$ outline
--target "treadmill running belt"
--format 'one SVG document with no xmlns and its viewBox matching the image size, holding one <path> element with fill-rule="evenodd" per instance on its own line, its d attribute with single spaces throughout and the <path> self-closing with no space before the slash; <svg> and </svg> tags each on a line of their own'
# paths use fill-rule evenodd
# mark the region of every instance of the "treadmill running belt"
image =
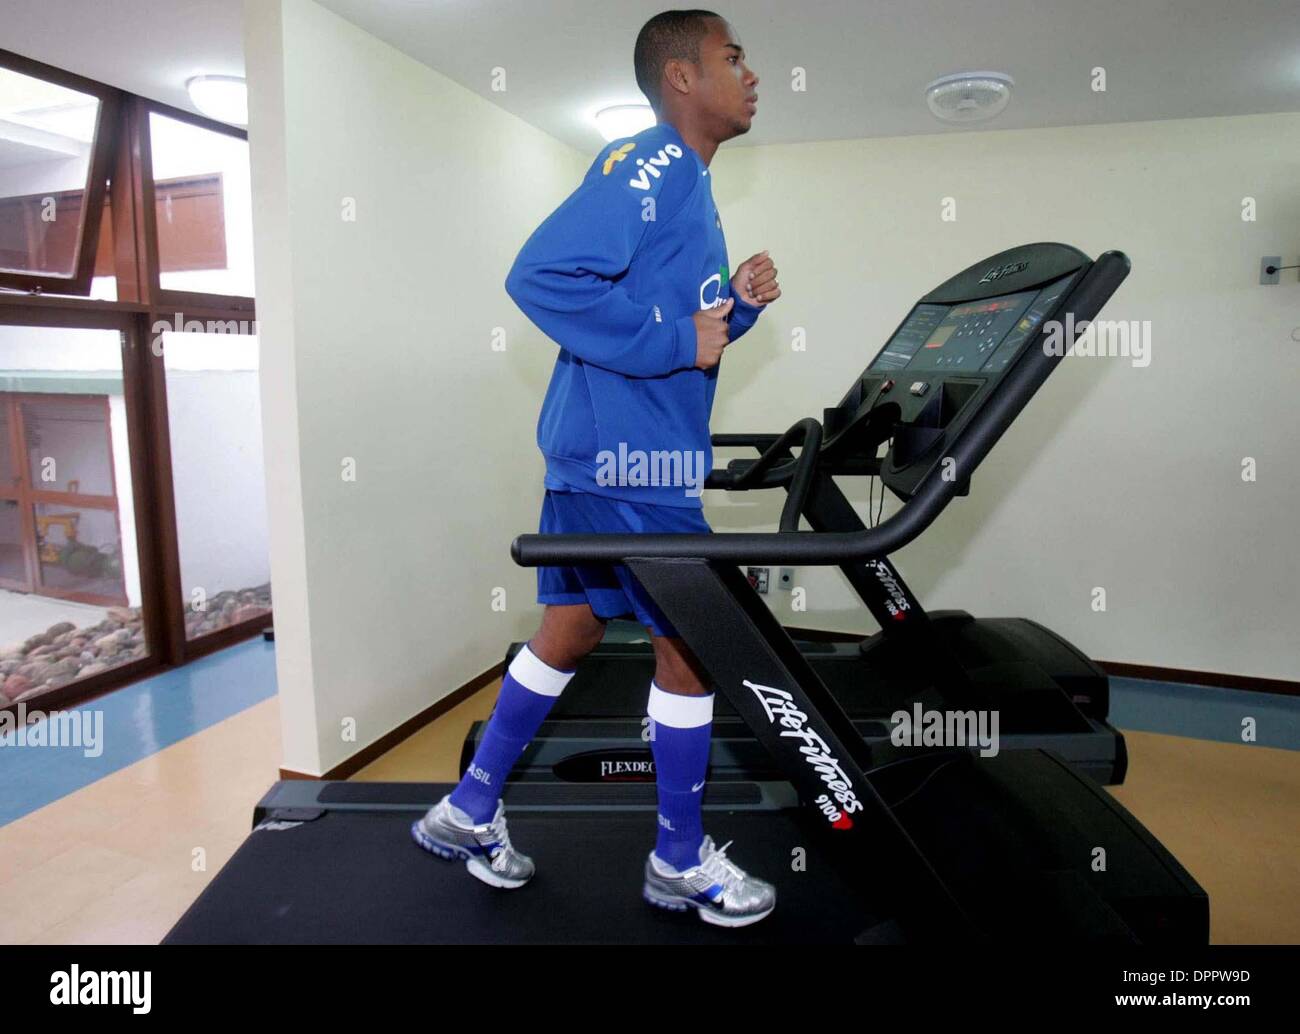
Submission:
<svg viewBox="0 0 1300 1034">
<path fill-rule="evenodd" d="M 511 838 L 538 863 L 538 875 L 524 888 L 507 892 L 486 886 L 467 873 L 464 864 L 443 861 L 418 849 L 409 835 L 412 813 L 327 811 L 321 818 L 287 830 L 254 832 L 165 939 L 164 943 L 585 943 L 622 944 L 849 943 L 871 921 L 855 906 L 856 893 L 814 847 L 791 812 L 712 812 L 705 819 L 719 846 L 734 836 L 732 854 L 743 866 L 776 882 L 779 888 L 776 912 L 753 927 L 729 931 L 708 925 L 694 915 L 669 913 L 651 907 L 641 899 L 643 866 L 654 839 L 653 816 L 647 813 L 602 815 L 578 812 L 519 812 L 510 816 Z M 792 872 L 792 850 L 807 847 L 807 868 Z"/>
</svg>

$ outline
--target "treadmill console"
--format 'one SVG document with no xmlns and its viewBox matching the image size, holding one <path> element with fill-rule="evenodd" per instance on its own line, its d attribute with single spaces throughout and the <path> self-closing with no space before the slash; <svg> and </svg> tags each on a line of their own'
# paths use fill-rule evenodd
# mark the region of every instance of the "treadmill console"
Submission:
<svg viewBox="0 0 1300 1034">
<path fill-rule="evenodd" d="M 951 306 L 918 305 L 869 367 L 869 372 L 906 370 L 909 374 L 958 374 L 970 372 L 995 373 L 1006 369 L 1037 326 L 1043 322 L 1072 279 L 1072 275 L 1058 280 L 1046 288 Z"/>
<path fill-rule="evenodd" d="M 879 470 L 882 479 L 900 498 L 909 498 L 978 411 L 995 397 L 1003 381 L 1014 373 L 1019 359 L 1031 348 L 1041 347 L 1044 326 L 1068 311 L 1071 291 L 1082 279 L 1092 261 L 1076 249 L 1060 244 L 1033 244 L 1002 252 L 957 275 L 919 300 L 839 405 L 825 414 L 828 457 L 874 454 L 881 443 L 890 443 Z"/>
</svg>

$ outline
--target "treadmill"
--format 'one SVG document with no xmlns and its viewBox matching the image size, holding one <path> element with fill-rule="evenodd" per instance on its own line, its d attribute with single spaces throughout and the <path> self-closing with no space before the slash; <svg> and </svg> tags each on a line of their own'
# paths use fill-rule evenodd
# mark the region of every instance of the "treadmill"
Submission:
<svg viewBox="0 0 1300 1034">
<path fill-rule="evenodd" d="M 802 519 L 817 533 L 860 533 L 866 527 L 835 481 L 837 477 L 875 476 L 904 502 L 914 494 L 933 451 L 983 404 L 1038 327 L 1053 314 L 1073 281 L 1063 277 L 1050 286 L 955 302 L 948 285 L 922 300 L 835 407 L 825 410 L 822 422 L 802 420 L 783 434 L 716 434 L 713 446 L 757 448 L 759 459 L 738 459 L 711 473 L 705 487 L 729 491 L 786 489 L 780 529 L 794 533 Z M 894 713 L 913 710 L 998 712 L 1000 742 L 1008 748 L 1045 748 L 1102 785 L 1122 784 L 1128 760 L 1123 735 L 1108 723 L 1109 683 L 1106 672 L 1065 639 L 1028 618 L 975 618 L 961 610 L 927 612 L 887 556 L 840 562 L 841 571 L 882 630 L 858 642 L 797 642 L 801 652 L 870 745 L 888 741 Z M 644 738 L 646 699 L 655 667 L 650 641 L 601 643 L 581 664 L 511 776 L 527 781 L 654 782 L 653 756 Z M 715 693 L 715 717 L 709 771 L 711 779 L 777 778 L 777 770 L 723 694 Z M 462 747 L 461 771 L 469 765 L 487 724 L 475 721 Z M 1010 273 L 997 274 L 990 259 L 986 285 L 1009 286 Z M 969 494 L 969 470 L 956 482 L 956 495 Z M 524 644 L 513 643 L 506 653 L 506 667 Z M 894 446 L 883 461 L 878 454 L 891 440 Z M 796 464 L 793 447 L 812 465 Z"/>
<path fill-rule="evenodd" d="M 1042 749 L 1005 750 L 992 757 L 950 746 L 869 744 L 738 569 L 739 564 L 841 565 L 875 562 L 923 532 L 958 492 L 940 473 L 943 459 L 972 472 L 1060 359 L 1038 348 L 1045 320 L 1070 312 L 1078 323 L 1093 318 L 1129 271 L 1126 256 L 1110 251 L 1096 260 L 1061 244 L 1035 244 L 1003 252 L 948 281 L 916 305 L 886 350 L 913 349 L 973 303 L 1013 299 L 1015 327 L 1030 313 L 1034 322 L 1002 357 L 994 347 L 979 375 L 928 372 L 931 391 L 881 391 L 887 377 L 870 368 L 848 400 L 848 423 L 892 427 L 894 440 L 882 471 L 903 491 L 904 505 L 879 527 L 850 532 L 784 530 L 773 534 L 521 536 L 511 551 L 521 565 L 626 564 L 671 620 L 780 771 L 780 780 L 722 779 L 705 788 L 705 826 L 715 836 L 740 841 L 746 866 L 776 882 L 779 901 L 773 916 L 740 931 L 648 908 L 639 898 L 642 864 L 655 838 L 655 788 L 651 785 L 513 781 L 503 789 L 514 840 L 538 861 L 538 875 L 522 890 L 499 892 L 410 843 L 410 822 L 451 788 L 445 785 L 286 781 L 274 785 L 254 812 L 254 831 L 167 936 L 164 943 L 990 943 L 1207 944 L 1207 896 L 1174 857 L 1096 783 Z M 807 446 L 797 459 L 784 459 L 794 499 L 811 490 L 821 427 L 811 420 L 798 432 Z M 1045 308 L 1035 303 L 1053 291 L 1057 301 Z"/>
</svg>

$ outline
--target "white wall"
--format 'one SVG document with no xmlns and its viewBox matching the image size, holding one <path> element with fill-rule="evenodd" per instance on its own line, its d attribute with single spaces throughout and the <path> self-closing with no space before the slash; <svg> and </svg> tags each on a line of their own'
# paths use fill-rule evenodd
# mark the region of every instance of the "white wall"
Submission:
<svg viewBox="0 0 1300 1034">
<path fill-rule="evenodd" d="M 734 265 L 754 251 L 770 248 L 780 270 L 784 297 L 724 360 L 714 430 L 778 429 L 837 400 L 919 296 L 963 267 L 1006 247 L 1037 240 L 1061 240 L 1093 254 L 1115 247 L 1132 257 L 1133 272 L 1103 313 L 1107 318 L 1152 321 L 1153 362 L 1139 370 L 1124 360 L 1070 359 L 1062 365 L 975 476 L 972 497 L 955 502 L 930 532 L 900 555 L 900 567 L 928 606 L 1034 616 L 1103 659 L 1278 678 L 1300 678 L 1295 629 L 1300 625 L 1300 554 L 1294 532 L 1300 497 L 1295 449 L 1300 437 L 1300 288 L 1292 271 L 1277 288 L 1257 286 L 1260 256 L 1281 254 L 1294 264 L 1300 245 L 1300 114 L 1276 115 L 747 148 L 722 148 L 712 170 Z M 772 603 L 790 624 L 855 630 L 872 627 L 837 573 L 801 570 L 796 579 L 811 592 L 808 613 L 788 614 L 789 597 L 773 592 Z M 711 516 L 719 529 L 775 521 L 779 501 L 721 500 L 710 494 Z M 1244 483 L 1240 473 L 1244 456 L 1258 461 L 1258 482 Z M 1091 610 L 1093 587 L 1107 589 L 1107 612 Z M 957 221 L 941 221 L 941 199 L 956 199 Z M 1244 197 L 1257 201 L 1258 221 L 1241 220 Z M 791 351 L 794 329 L 807 332 L 807 352 Z"/>
<path fill-rule="evenodd" d="M 64 158 L 51 158 L 19 165 L 0 166 L 0 197 L 10 198 L 45 192 L 49 194 L 84 189 L 87 177 L 89 147 L 84 147 L 85 154 Z"/>
<path fill-rule="evenodd" d="M 188 604 L 199 587 L 209 598 L 221 591 L 256 587 L 270 580 L 269 543 L 259 381 L 259 343 L 254 324 L 229 328 L 229 332 L 202 332 L 200 321 L 183 333 L 166 330 L 167 321 L 157 323 L 153 344 L 162 348 L 165 361 L 172 471 L 179 540 L 182 597 Z"/>
<path fill-rule="evenodd" d="M 534 444 L 534 423 L 554 353 L 509 301 L 501 285 L 515 254 L 531 230 L 576 184 L 589 160 L 307 0 L 250 0 L 245 8 L 264 432 L 277 629 L 277 663 L 286 767 L 320 774 L 499 660 L 510 638 L 531 632 L 535 575 L 512 564 L 507 549 L 514 534 L 536 528 L 542 466 Z M 507 610 L 492 610 L 493 590 L 506 589 Z M 340 733 L 349 719 L 357 723 L 354 742 Z M 491 348 L 497 329 L 504 333 L 505 352 Z M 355 202 L 355 221 L 344 219 L 347 198 Z M 355 462 L 355 481 L 343 477 L 346 461 Z"/>
<path fill-rule="evenodd" d="M 166 379 L 183 598 L 190 603 L 195 588 L 202 588 L 208 598 L 222 591 L 250 588 L 270 581 L 269 550 L 258 376 L 257 371 L 169 371 Z"/>
<path fill-rule="evenodd" d="M 119 379 L 122 371 L 120 336 L 118 330 L 30 327 L 14 325 L 0 325 L 0 372 L 51 371 L 94 371 L 109 372 Z"/>
</svg>

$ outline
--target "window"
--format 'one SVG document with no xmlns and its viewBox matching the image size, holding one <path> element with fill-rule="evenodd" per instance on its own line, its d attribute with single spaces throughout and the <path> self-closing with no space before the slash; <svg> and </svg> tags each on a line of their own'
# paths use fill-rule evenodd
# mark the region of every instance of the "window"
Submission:
<svg viewBox="0 0 1300 1034">
<path fill-rule="evenodd" d="M 0 50 L 0 710 L 39 696 L 41 707 L 60 707 L 166 665 L 178 664 L 258 635 L 272 620 L 255 321 L 249 151 L 245 132 Z"/>
<path fill-rule="evenodd" d="M 153 170 L 161 289 L 249 297 L 254 295 L 251 201 L 248 142 L 153 112 L 149 120 Z"/>
<path fill-rule="evenodd" d="M 0 66 L 0 282 L 8 286 L 86 294 L 97 255 L 111 145 L 104 130 L 110 107 L 98 96 Z"/>
<path fill-rule="evenodd" d="M 186 636 L 191 639 L 270 613 L 271 600 L 268 533 L 259 400 L 258 339 L 248 334 L 166 332 L 160 335 L 166 375 L 173 482 Z"/>
<path fill-rule="evenodd" d="M 121 336 L 118 331 L 0 326 L 0 697 L 11 704 L 144 657 L 148 650 L 143 628 L 132 478 L 122 385 Z"/>
</svg>

